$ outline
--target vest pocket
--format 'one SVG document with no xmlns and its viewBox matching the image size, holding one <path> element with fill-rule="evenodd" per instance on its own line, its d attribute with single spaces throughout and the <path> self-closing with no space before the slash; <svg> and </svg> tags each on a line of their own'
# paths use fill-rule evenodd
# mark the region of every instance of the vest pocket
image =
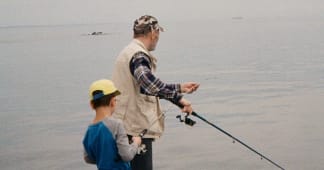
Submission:
<svg viewBox="0 0 324 170">
<path fill-rule="evenodd" d="M 153 116 L 154 118 L 157 114 L 157 98 L 154 96 L 149 96 L 141 94 L 140 93 L 140 98 L 138 100 L 138 104 L 137 104 L 139 109 L 140 109 L 142 115 L 145 116 L 148 121 L 150 121 Z"/>
<path fill-rule="evenodd" d="M 144 102 L 157 103 L 157 100 L 155 96 L 151 96 L 140 94 L 141 97 Z"/>
</svg>

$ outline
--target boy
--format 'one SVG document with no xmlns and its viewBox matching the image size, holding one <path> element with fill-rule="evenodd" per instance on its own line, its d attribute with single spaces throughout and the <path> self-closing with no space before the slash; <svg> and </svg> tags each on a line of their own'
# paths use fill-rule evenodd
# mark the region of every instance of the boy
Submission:
<svg viewBox="0 0 324 170">
<path fill-rule="evenodd" d="M 141 143 L 141 137 L 132 137 L 133 143 L 130 145 L 124 128 L 122 122 L 116 119 L 111 117 L 115 109 L 116 103 L 116 96 L 121 93 L 117 90 L 112 81 L 104 79 L 93 82 L 90 88 L 89 93 L 91 102 L 90 103 L 91 107 L 95 110 L 96 114 L 94 119 L 88 127 L 87 131 L 83 140 L 84 152 L 84 159 L 87 163 L 96 164 L 99 170 L 130 170 L 130 166 L 129 161 L 133 159 L 137 152 L 138 148 Z"/>
</svg>

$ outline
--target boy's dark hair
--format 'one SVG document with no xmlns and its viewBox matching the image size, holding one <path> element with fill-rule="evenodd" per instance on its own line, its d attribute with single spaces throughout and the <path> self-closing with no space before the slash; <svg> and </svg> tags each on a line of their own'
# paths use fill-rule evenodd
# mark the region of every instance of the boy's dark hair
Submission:
<svg viewBox="0 0 324 170">
<path fill-rule="evenodd" d="M 95 109 L 101 106 L 109 106 L 110 102 L 113 97 L 117 96 L 118 92 L 117 91 L 108 95 L 105 95 L 102 97 L 91 101 L 92 104 L 94 109 Z M 92 93 L 93 96 L 97 94 L 103 93 L 103 91 L 99 90 L 97 90 Z"/>
</svg>

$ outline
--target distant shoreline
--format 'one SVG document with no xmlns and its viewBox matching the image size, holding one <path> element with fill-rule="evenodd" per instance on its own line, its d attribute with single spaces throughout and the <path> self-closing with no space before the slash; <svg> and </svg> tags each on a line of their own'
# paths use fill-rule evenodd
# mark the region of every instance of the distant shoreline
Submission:
<svg viewBox="0 0 324 170">
<path fill-rule="evenodd" d="M 105 23 L 84 23 L 68 24 L 47 24 L 49 25 L 44 24 L 44 25 L 41 24 L 37 25 L 39 24 L 32 25 L 34 24 L 28 25 L 9 25 L 1 26 L 0 24 L 0 29 L 17 28 L 34 28 L 51 27 L 62 27 L 71 26 L 71 27 L 75 26 L 79 26 L 96 25 L 105 25 L 109 24 L 124 23 L 124 22 L 110 22 Z"/>
</svg>

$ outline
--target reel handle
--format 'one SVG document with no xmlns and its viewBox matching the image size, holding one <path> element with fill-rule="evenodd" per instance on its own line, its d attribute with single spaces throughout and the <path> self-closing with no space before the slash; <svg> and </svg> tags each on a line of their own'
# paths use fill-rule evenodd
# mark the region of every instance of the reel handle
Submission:
<svg viewBox="0 0 324 170">
<path fill-rule="evenodd" d="M 143 136 L 147 133 L 148 129 L 144 129 L 139 135 L 139 137 L 143 138 Z"/>
<path fill-rule="evenodd" d="M 182 115 L 177 115 L 176 118 L 178 118 L 180 122 L 184 122 L 186 125 L 193 126 L 196 124 L 196 121 L 193 120 L 188 117 L 189 115 L 188 113 L 184 118 L 183 120 L 181 116 Z"/>
</svg>

